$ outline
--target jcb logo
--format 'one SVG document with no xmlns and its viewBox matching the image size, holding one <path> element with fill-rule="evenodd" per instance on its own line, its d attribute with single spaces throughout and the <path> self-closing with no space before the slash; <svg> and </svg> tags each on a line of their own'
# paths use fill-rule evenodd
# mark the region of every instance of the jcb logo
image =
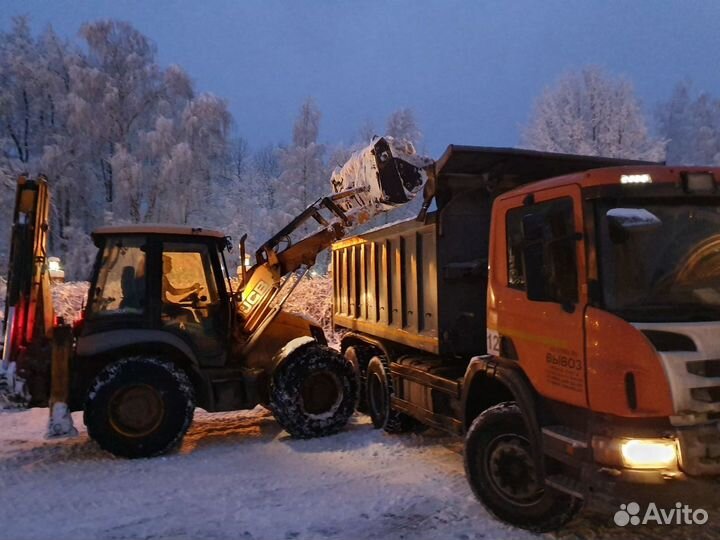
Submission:
<svg viewBox="0 0 720 540">
<path fill-rule="evenodd" d="M 247 314 L 251 309 L 263 299 L 270 289 L 270 285 L 260 280 L 254 287 L 254 288 L 247 293 L 240 306 L 240 309 L 243 314 Z"/>
</svg>

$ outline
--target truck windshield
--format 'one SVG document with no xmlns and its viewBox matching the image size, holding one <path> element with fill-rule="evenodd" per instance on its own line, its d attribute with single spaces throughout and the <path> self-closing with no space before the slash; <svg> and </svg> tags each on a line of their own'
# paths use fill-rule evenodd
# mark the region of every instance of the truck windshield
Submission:
<svg viewBox="0 0 720 540">
<path fill-rule="evenodd" d="M 720 320 L 720 198 L 707 198 L 703 200 L 624 200 L 601 201 L 597 206 L 600 269 L 605 308 L 631 321 L 687 321 Z"/>
</svg>

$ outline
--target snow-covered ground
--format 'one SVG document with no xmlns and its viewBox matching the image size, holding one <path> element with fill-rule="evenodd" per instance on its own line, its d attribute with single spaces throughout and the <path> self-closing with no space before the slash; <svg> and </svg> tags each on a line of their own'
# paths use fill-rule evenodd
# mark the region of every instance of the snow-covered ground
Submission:
<svg viewBox="0 0 720 540">
<path fill-rule="evenodd" d="M 530 538 L 534 536 L 496 521 L 473 497 L 463 474 L 461 440 L 432 433 L 391 436 L 372 428 L 365 416 L 356 415 L 347 429 L 336 436 L 311 440 L 294 440 L 281 430 L 266 410 L 257 407 L 254 411 L 210 414 L 199 411 L 179 452 L 163 457 L 130 461 L 111 457 L 87 438 L 79 412 L 73 415 L 81 436 L 71 440 L 51 441 L 43 440 L 47 409 L 0 414 L 0 538 L 64 540 L 103 539 L 381 539 L 491 539 Z M 719 538 L 720 514 L 711 514 L 711 523 L 703 527 L 635 527 L 631 530 L 613 526 L 610 516 L 583 516 L 563 531 L 546 538 L 699 538 Z"/>
<path fill-rule="evenodd" d="M 44 440 L 48 409 L 0 413 L 0 540 L 46 539 L 50 540 L 117 539 L 362 539 L 489 539 L 530 538 L 534 535 L 496 521 L 474 498 L 464 477 L 461 440 L 433 432 L 392 437 L 372 428 L 365 416 L 356 415 L 346 430 L 335 436 L 312 440 L 294 440 L 281 430 L 269 413 L 260 407 L 253 411 L 210 414 L 199 410 L 179 452 L 160 458 L 130 461 L 112 457 L 87 438 L 80 412 L 73 415 L 81 435 L 71 440 Z M 610 515 L 582 515 L 562 531 L 545 537 L 566 539 L 635 538 L 720 538 L 720 500 L 708 502 L 711 518 L 706 526 L 618 528 Z M 330 283 L 327 278 L 318 277 L 301 282 L 285 308 L 306 314 L 330 329 Z M 70 283 L 54 287 L 55 308 L 68 320 L 72 320 L 86 292 L 87 284 Z"/>
</svg>

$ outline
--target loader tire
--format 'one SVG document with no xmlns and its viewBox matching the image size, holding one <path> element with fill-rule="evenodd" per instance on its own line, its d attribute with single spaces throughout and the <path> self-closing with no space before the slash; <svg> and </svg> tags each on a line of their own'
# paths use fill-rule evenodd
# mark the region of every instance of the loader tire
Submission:
<svg viewBox="0 0 720 540">
<path fill-rule="evenodd" d="M 488 510 L 500 519 L 515 526 L 539 533 L 558 529 L 572 519 L 582 506 L 581 500 L 545 485 L 540 471 L 535 468 L 535 452 L 539 451 L 531 441 L 520 409 L 515 402 L 504 402 L 485 410 L 473 421 L 466 438 L 464 456 L 466 475 L 473 492 Z"/>
<path fill-rule="evenodd" d="M 273 375 L 270 387 L 270 408 L 279 424 L 293 437 L 305 439 L 330 435 L 339 432 L 345 425 L 354 412 L 357 399 L 357 385 L 356 376 L 352 366 L 342 355 L 326 346 L 311 342 L 293 351 L 276 370 Z"/>
<path fill-rule="evenodd" d="M 368 365 L 366 380 L 366 393 L 368 405 L 368 413 L 376 430 L 381 428 L 388 433 L 395 434 L 407 432 L 413 428 L 413 419 L 407 415 L 393 409 L 391 405 L 391 399 L 394 394 L 394 388 L 387 359 L 383 356 L 373 356 Z"/>
<path fill-rule="evenodd" d="M 117 456 L 129 458 L 140 458 L 161 455 L 178 446 L 192 421 L 195 407 L 193 387 L 184 371 L 173 363 L 157 357 L 135 356 L 111 363 L 102 370 L 93 383 L 86 399 L 84 410 L 84 420 L 90 437 L 105 450 Z"/>
</svg>

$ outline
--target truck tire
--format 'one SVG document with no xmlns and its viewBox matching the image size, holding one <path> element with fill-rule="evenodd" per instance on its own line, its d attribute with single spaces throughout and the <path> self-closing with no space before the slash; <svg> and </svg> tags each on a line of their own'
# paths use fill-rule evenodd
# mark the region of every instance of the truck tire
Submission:
<svg viewBox="0 0 720 540">
<path fill-rule="evenodd" d="M 581 507 L 581 500 L 544 485 L 534 464 L 534 452 L 539 451 L 531 444 L 521 410 L 515 402 L 504 402 L 485 410 L 473 421 L 466 438 L 464 456 L 466 475 L 476 497 L 498 518 L 513 525 L 536 532 L 545 532 L 558 529 L 572 519 Z"/>
<path fill-rule="evenodd" d="M 366 380 L 366 392 L 368 407 L 368 413 L 372 421 L 373 426 L 377 429 L 383 428 L 387 433 L 395 434 L 411 431 L 413 424 L 412 418 L 391 408 L 391 398 L 394 394 L 393 384 L 387 359 L 383 356 L 373 356 L 368 365 Z"/>
<path fill-rule="evenodd" d="M 344 352 L 344 357 L 352 364 L 356 374 L 358 389 L 358 401 L 355 408 L 360 412 L 367 413 L 366 382 L 366 377 L 368 365 L 371 355 L 369 348 L 358 345 L 353 345 L 346 348 Z"/>
<path fill-rule="evenodd" d="M 87 396 L 84 408 L 84 420 L 90 437 L 104 449 L 117 456 L 132 458 L 152 457 L 166 453 L 179 444 L 192 421 L 195 407 L 193 387 L 184 371 L 173 363 L 157 357 L 145 356 L 135 356 L 112 363 L 104 368 L 95 379 Z"/>
<path fill-rule="evenodd" d="M 270 390 L 270 408 L 279 424 L 292 436 L 298 438 L 309 438 L 325 436 L 337 433 L 343 428 L 354 412 L 357 399 L 357 385 L 356 376 L 352 366 L 342 355 L 326 346 L 313 342 L 300 347 L 291 353 L 280 366 L 273 375 Z"/>
</svg>

